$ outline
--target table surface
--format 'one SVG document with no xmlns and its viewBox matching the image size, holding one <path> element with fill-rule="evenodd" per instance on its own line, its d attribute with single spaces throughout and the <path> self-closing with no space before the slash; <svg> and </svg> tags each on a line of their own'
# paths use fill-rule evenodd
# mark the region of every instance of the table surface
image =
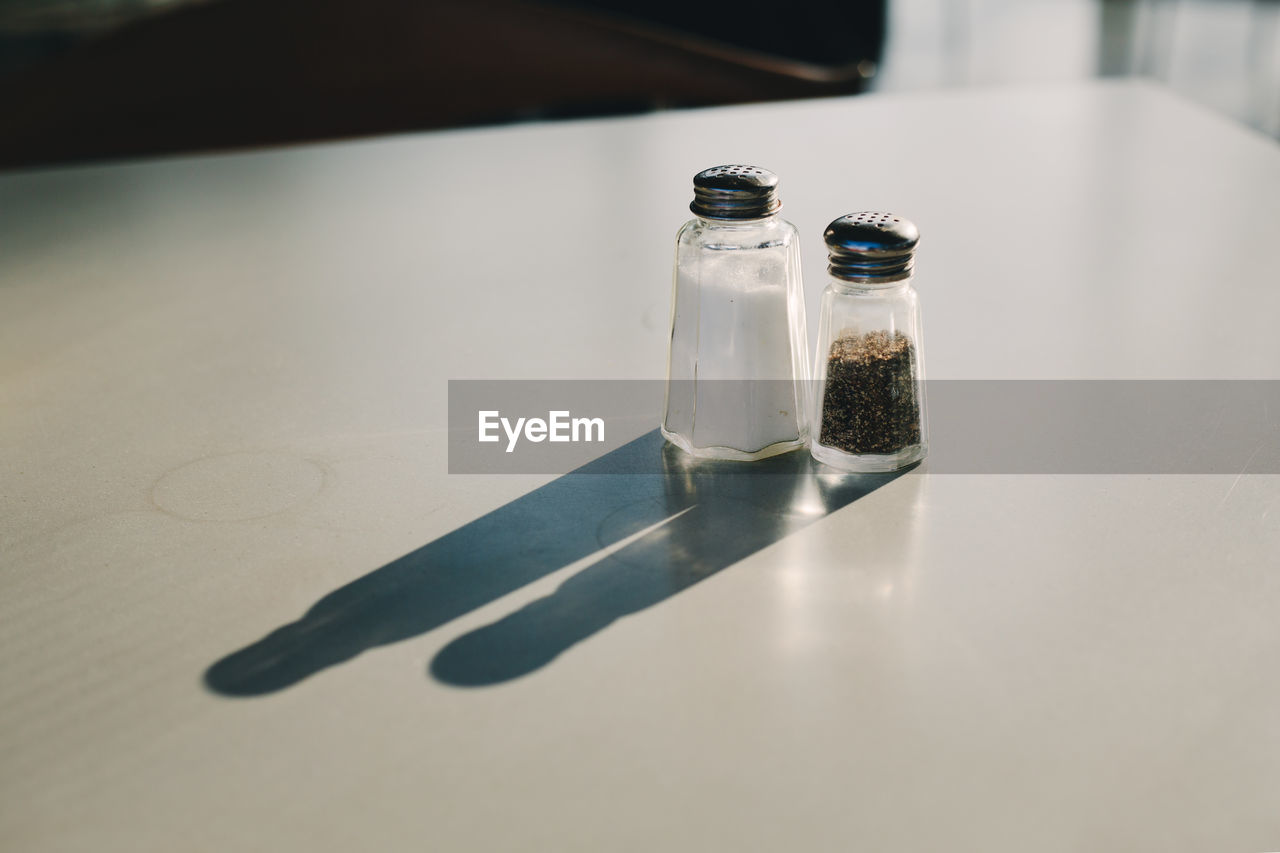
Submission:
<svg viewBox="0 0 1280 853">
<path fill-rule="evenodd" d="M 691 175 L 717 162 L 760 163 L 781 175 L 785 215 L 801 230 L 811 326 L 822 286 L 821 228 L 850 209 L 888 209 L 912 217 L 924 235 L 917 263 L 931 377 L 947 379 L 1280 379 L 1280 147 L 1144 83 L 1097 85 L 879 96 L 421 134 L 340 144 L 0 175 L 0 846 L 7 850 L 689 850 L 1256 851 L 1280 849 L 1280 476 L 906 475 L 864 494 L 837 496 L 805 524 L 735 525 L 734 501 L 680 496 L 696 521 L 673 528 L 669 483 L 547 476 L 449 476 L 445 456 L 447 378 L 662 378 L 673 236 L 686 215 Z"/>
</svg>

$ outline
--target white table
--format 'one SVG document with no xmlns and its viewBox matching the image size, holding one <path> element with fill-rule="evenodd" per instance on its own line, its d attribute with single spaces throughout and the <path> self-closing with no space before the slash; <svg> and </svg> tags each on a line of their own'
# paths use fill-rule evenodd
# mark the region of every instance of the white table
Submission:
<svg viewBox="0 0 1280 853">
<path fill-rule="evenodd" d="M 1280 379 L 1280 151 L 1274 143 L 1146 85 L 1112 84 L 859 98 L 425 134 L 362 142 L 0 175 L 0 848 L 13 851 L 454 850 L 1262 851 L 1280 849 L 1280 476 L 904 476 L 654 605 L 603 626 L 526 676 L 469 689 L 431 677 L 427 665 L 451 644 L 552 594 L 605 556 L 591 552 L 433 628 L 251 697 L 216 694 L 201 682 L 209 665 L 300 618 L 316 601 L 554 480 L 553 476 L 448 476 L 444 452 L 447 378 L 660 378 L 664 368 L 671 238 L 686 215 L 691 175 L 718 162 L 758 163 L 781 174 L 785 213 L 803 234 L 811 325 L 822 285 L 821 227 L 848 210 L 886 208 L 912 217 L 924 234 L 917 267 L 934 379 Z"/>
</svg>

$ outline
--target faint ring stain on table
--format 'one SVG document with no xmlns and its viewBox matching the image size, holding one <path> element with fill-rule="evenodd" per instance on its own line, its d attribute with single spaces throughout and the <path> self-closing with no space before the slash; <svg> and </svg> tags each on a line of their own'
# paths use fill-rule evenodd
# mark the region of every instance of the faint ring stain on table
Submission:
<svg viewBox="0 0 1280 853">
<path fill-rule="evenodd" d="M 201 458 L 169 471 L 158 480 L 152 490 L 152 502 L 162 511 L 181 518 L 199 521 L 242 521 L 267 517 L 287 510 L 319 492 L 324 485 L 325 471 L 317 462 L 295 455 L 277 452 L 243 452 Z"/>
</svg>

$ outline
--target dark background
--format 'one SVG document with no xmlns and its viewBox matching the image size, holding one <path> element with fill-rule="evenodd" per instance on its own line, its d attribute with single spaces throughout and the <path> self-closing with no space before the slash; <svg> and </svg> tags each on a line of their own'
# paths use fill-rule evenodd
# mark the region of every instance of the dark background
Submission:
<svg viewBox="0 0 1280 853">
<path fill-rule="evenodd" d="M 797 0 L 783 3 L 760 0 L 360 0 L 0 0 L 0 168 L 298 142 L 423 129 L 905 89 L 1072 80 L 1092 76 L 1150 76 L 1268 134 L 1280 135 L 1280 3 L 1269 0 Z"/>
</svg>

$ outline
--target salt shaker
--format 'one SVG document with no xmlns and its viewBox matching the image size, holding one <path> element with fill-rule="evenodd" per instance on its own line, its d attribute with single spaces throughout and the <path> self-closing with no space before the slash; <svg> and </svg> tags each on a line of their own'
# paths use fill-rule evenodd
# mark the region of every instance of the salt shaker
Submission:
<svg viewBox="0 0 1280 853">
<path fill-rule="evenodd" d="M 675 256 L 667 389 L 662 433 L 671 443 L 694 456 L 746 460 L 760 459 L 804 446 L 808 440 L 808 348 L 797 229 L 778 215 L 777 176 L 761 168 L 728 164 L 703 171 L 694 176 L 693 218 L 678 231 Z"/>
<path fill-rule="evenodd" d="M 917 295 L 912 282 L 914 253 L 920 236 L 915 225 L 904 218 L 887 213 L 865 212 L 846 215 L 832 222 L 823 234 L 829 254 L 829 282 L 822 297 L 815 371 L 819 406 L 815 418 L 817 434 L 810 449 L 819 462 L 852 472 L 884 472 L 896 470 L 924 458 L 928 449 L 920 315 Z"/>
</svg>

